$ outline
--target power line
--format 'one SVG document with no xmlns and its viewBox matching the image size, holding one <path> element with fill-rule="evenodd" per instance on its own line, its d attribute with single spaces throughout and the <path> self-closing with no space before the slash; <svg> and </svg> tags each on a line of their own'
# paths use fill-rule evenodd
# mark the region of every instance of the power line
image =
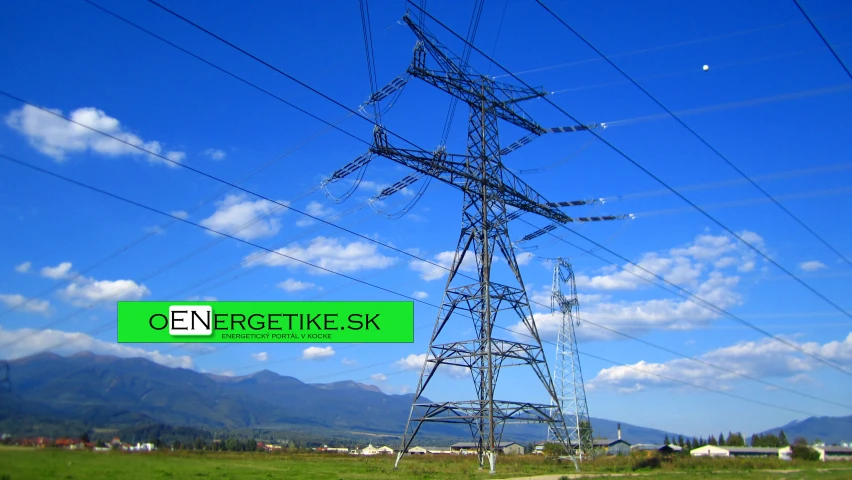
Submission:
<svg viewBox="0 0 852 480">
<path fill-rule="evenodd" d="M 32 103 L 10 93 L 0 90 L 0 94 L 7 97 L 39 109 L 45 112 L 115 140 L 133 148 L 137 149 L 180 167 L 201 175 L 210 179 L 224 184 L 230 187 L 259 198 L 327 225 L 334 227 L 368 241 L 382 245 L 396 252 L 417 258 L 415 255 L 393 246 L 378 241 L 369 237 L 300 210 L 281 202 L 252 191 L 234 183 L 185 164 L 175 161 L 155 152 L 151 151 L 105 132 L 76 121 L 59 113 Z M 419 259 L 435 266 L 439 264 L 424 259 Z M 184 218 L 179 220 L 186 221 Z"/>
<path fill-rule="evenodd" d="M 761 32 L 769 30 L 774 30 L 796 25 L 800 22 L 790 22 L 783 23 L 753 28 L 712 36 L 678 42 L 635 50 L 627 52 L 623 52 L 610 55 L 611 58 L 620 57 L 625 57 L 648 53 L 701 43 L 715 40 L 719 40 Z M 595 62 L 601 59 L 598 57 L 563 63 L 515 72 L 516 75 L 521 75 L 543 71 Z M 831 15 L 833 17 L 848 15 L 849 11 Z M 509 74 L 492 77 L 497 78 L 509 76 Z"/>
<path fill-rule="evenodd" d="M 427 262 L 425 263 L 430 263 L 436 266 L 443 268 L 446 268 L 444 267 L 443 267 L 434 263 L 427 260 L 417 258 L 420 259 L 419 260 Z M 349 110 L 352 111 L 346 107 L 345 106 L 343 107 L 348 109 L 346 110 Z M 260 61 L 259 59 L 255 58 L 257 57 L 252 57 L 254 58 Z M 182 50 L 186 52 L 186 50 L 180 49 Z M 174 46 L 176 45 L 169 43 Z M 406 252 L 400 252 L 403 253 L 408 253 Z M 283 74 L 283 72 L 280 72 L 279 70 L 279 72 Z M 264 63 L 266 62 L 262 62 L 262 61 L 260 62 Z M 373 240 L 369 239 L 367 240 L 371 240 L 371 241 Z M 156 2 L 151 2 L 154 3 Z M 110 13 L 112 12 L 107 12 Z M 179 48 L 181 47 L 176 47 Z M 315 89 L 314 91 L 316 92 Z M 91 3 L 90 1 L 89 3 Z M 158 38 L 160 38 L 159 36 Z M 218 36 L 217 38 L 219 38 Z M 237 48 L 236 46 L 235 48 Z M 187 53 L 189 53 L 188 51 Z M 198 58 L 197 56 L 196 58 Z M 274 68 L 273 66 L 272 68 Z M 228 73 L 227 71 L 226 73 Z M 285 73 L 284 75 L 286 75 Z M 300 81 L 299 83 L 301 83 Z M 310 88 L 309 86 L 308 88 Z M 312 88 L 311 90 L 313 90 Z M 317 93 L 319 93 L 318 91 Z M 335 103 L 337 103 L 336 101 Z M 384 245 L 383 243 L 382 245 Z M 387 246 L 386 244 L 385 246 Z M 390 246 L 389 248 L 391 248 Z M 416 258 L 418 257 L 414 257 Z M 99 6 L 99 8 L 100 8 L 100 7 Z M 114 15 L 114 14 L 113 13 L 113 15 Z M 119 18 L 120 18 L 120 17 L 119 16 Z M 122 20 L 123 20 L 123 19 L 122 18 Z M 191 22 L 190 21 L 190 23 L 191 23 Z M 134 26 L 135 26 L 135 25 L 134 24 Z M 200 28 L 200 27 L 199 26 L 199 28 Z M 206 31 L 206 30 L 205 29 L 205 31 Z M 208 31 L 208 33 L 209 33 L 209 32 Z M 214 36 L 215 36 L 215 35 L 214 34 Z M 161 37 L 161 39 L 162 39 L 162 38 Z M 220 40 L 221 40 L 221 39 L 220 38 Z M 226 41 L 226 43 L 227 43 L 227 42 Z M 229 45 L 230 45 L 230 44 L 229 43 Z M 233 45 L 232 44 L 232 46 L 233 46 Z M 475 47 L 474 46 L 474 48 L 475 48 Z M 477 50 L 478 50 L 478 49 L 477 48 Z M 481 52 L 480 51 L 480 53 L 481 53 Z M 193 56 L 194 56 L 194 55 L 193 54 Z M 267 63 L 267 65 L 268 65 L 268 64 Z M 218 68 L 218 67 L 217 66 L 217 68 Z M 502 68 L 502 67 L 501 66 L 501 68 Z M 277 69 L 276 68 L 276 70 L 277 70 Z M 323 94 L 323 96 L 324 96 L 324 95 Z M 401 137 L 400 136 L 400 138 L 401 138 Z M 360 140 L 360 139 L 359 138 L 359 140 Z M 363 140 L 362 141 L 363 143 Z M 410 143 L 410 142 L 409 141 L 409 143 Z M 333 224 L 332 223 L 332 225 L 333 225 Z M 363 237 L 362 236 L 362 238 L 363 238 Z"/>
<path fill-rule="evenodd" d="M 671 191 L 689 205 L 724 230 L 769 262 L 824 301 L 852 320 L 851 314 L 773 259 L 744 239 L 682 194 L 603 137 L 593 129 L 588 129 L 587 131 L 644 173 Z M 527 88 L 532 88 L 506 68 L 476 47 L 471 45 L 477 52 L 506 72 Z M 572 115 L 545 97 L 541 97 L 549 104 L 578 124 L 583 124 Z M 463 41 L 465 39 L 427 12 L 423 13 L 459 39 Z M 417 8 L 411 1 L 406 1 Z"/>
<path fill-rule="evenodd" d="M 8 161 L 65 181 L 110 197 L 159 214 L 170 217 L 183 222 L 246 244 L 309 266 L 337 275 L 355 282 L 360 283 L 434 308 L 441 309 L 439 305 L 424 301 L 369 282 L 286 255 L 276 250 L 261 246 L 249 241 L 237 238 L 232 235 L 212 229 L 191 221 L 106 191 L 101 189 L 42 168 L 0 153 L 0 158 Z M 711 391 L 715 390 L 655 374 L 651 372 L 646 372 L 674 381 Z M 743 397 L 735 396 L 733 397 L 748 401 L 759 402 Z M 521 335 L 525 334 L 513 331 L 504 327 L 497 327 Z M 760 402 L 765 405 L 781 408 L 764 402 Z M 105 330 L 109 323 L 99 330 Z M 555 344 L 553 342 L 543 341 L 543 343 Z M 617 363 L 610 360 L 602 359 L 612 363 Z M 419 328 L 425 328 L 430 325 L 425 325 Z M 633 368 L 629 365 L 622 365 L 626 367 Z M 43 351 L 57 347 L 53 346 Z M 211 352 L 197 354 L 199 355 Z"/>
<path fill-rule="evenodd" d="M 81 0 L 125 23 L 177 49 L 243 83 L 263 93 L 332 128 L 362 143 L 370 144 L 349 132 L 332 124 L 325 120 L 267 90 L 203 58 L 149 30 L 105 8 L 90 0 Z M 354 115 L 357 115 L 357 111 L 346 109 Z"/>
<path fill-rule="evenodd" d="M 800 4 L 798 0 L 793 0 L 796 6 L 811 26 L 834 57 L 838 63 L 844 70 L 846 72 L 850 79 L 852 79 L 852 73 L 842 60 L 826 38 Z"/>
<path fill-rule="evenodd" d="M 145 241 L 155 236 L 176 222 L 173 220 L 169 220 L 138 239 L 116 250 L 100 260 L 76 273 L 72 277 L 67 279 L 69 284 L 89 272 L 113 259 Z M 280 155 L 266 162 L 236 183 L 243 183 L 277 162 L 293 154 L 299 149 L 328 132 L 329 126 L 317 131 Z M 0 312 L 1 317 L 21 307 L 54 291 L 62 286 L 65 282 L 57 282 L 54 286 L 43 291 L 20 304 Z M 222 194 L 228 191 L 230 187 L 224 187 L 187 211 L 191 213 L 198 210 Z M 339 120 L 338 125 L 353 115 L 349 114 Z M 311 191 L 300 194 L 297 198 L 310 193 L 317 188 L 313 188 Z M 214 240 L 213 243 L 219 240 Z"/>
<path fill-rule="evenodd" d="M 234 48 L 243 53 L 256 60 L 279 73 L 280 73 L 290 79 L 293 80 L 320 95 L 336 104 L 341 106 L 346 109 L 352 111 L 347 107 L 332 99 L 326 95 L 301 82 L 277 68 L 273 66 L 253 55 L 245 51 L 225 40 L 213 33 L 209 31 L 189 20 L 164 7 L 163 7 L 155 2 L 151 2 L 159 6 L 170 13 L 177 16 L 179 18 L 192 25 L 219 40 Z M 474 46 L 471 46 L 471 48 L 476 49 L 479 53 L 483 54 L 482 53 L 479 49 Z M 430 263 L 436 266 L 440 266 L 432 262 L 427 261 L 425 262 Z M 427 13 L 423 12 L 427 15 L 434 19 L 434 17 L 432 17 Z M 500 68 L 502 68 L 507 71 L 509 71 L 501 66 Z M 407 255 L 407 252 L 403 252 L 401 253 L 406 253 Z M 456 36 L 458 37 L 457 33 Z M 488 58 L 487 55 L 486 58 Z M 363 235 L 362 238 L 364 238 Z M 373 123 L 375 122 L 370 122 Z M 424 259 L 419 259 L 422 260 Z"/>
<path fill-rule="evenodd" d="M 223 38 L 189 19 L 153 0 L 148 0 L 149 2 L 194 27 L 256 61 L 289 79 L 294 82 L 353 114 L 357 114 L 357 112 L 344 104 L 325 94 L 306 83 L 289 74 L 260 58 Z M 401 136 L 387 129 L 385 131 L 416 148 L 421 149 L 420 147 Z M 360 115 L 359 117 L 372 124 L 378 126 L 376 122 Z M 108 11 L 102 7 L 98 7 L 112 15 L 124 19 L 116 14 Z M 359 138 L 357 139 L 363 143 L 369 143 Z M 90 0 L 82 0 L 93 4 Z M 174 43 L 168 42 L 171 45 L 176 46 Z M 315 118 L 320 118 L 310 114 L 308 114 Z M 348 135 L 355 137 L 352 133 Z M 181 48 L 182 51 L 187 51 Z"/>
<path fill-rule="evenodd" d="M 814 353 L 810 352 L 767 331 L 733 314 L 702 298 L 657 274 L 617 253 L 584 235 L 566 227 L 565 228 L 570 232 L 577 236 L 617 257 L 627 263 L 639 269 L 678 290 L 672 291 L 658 284 L 657 286 L 688 300 L 702 307 L 731 318 L 756 331 L 766 336 L 784 344 L 810 357 L 847 375 L 852 376 L 852 373 L 840 366 Z M 571 246 L 610 264 L 647 282 L 654 284 L 653 281 L 614 262 L 605 259 L 596 254 L 566 240 L 549 231 L 545 233 L 557 238 Z M 521 218 L 521 221 L 535 228 L 533 224 Z"/>
<path fill-rule="evenodd" d="M 416 301 L 414 297 L 398 293 L 380 286 L 371 284 L 346 274 L 338 272 L 260 245 L 224 232 L 219 231 L 155 208 L 84 183 L 14 158 L 0 152 L 0 157 L 5 160 L 75 184 L 82 187 L 161 215 L 167 216 L 185 223 L 254 247 L 285 258 L 289 260 L 349 279 L 411 300 Z"/>
<path fill-rule="evenodd" d="M 726 391 L 705 386 L 689 382 L 639 368 L 632 365 L 620 363 L 615 361 L 581 351 L 579 351 L 580 354 L 592 358 L 619 366 L 635 370 L 645 374 L 651 375 L 674 382 L 731 397 L 737 399 L 770 407 L 789 411 L 806 415 L 811 415 L 810 413 L 749 398 L 740 396 Z M 495 327 L 517 335 L 528 336 L 522 332 L 518 332 L 502 326 L 495 325 Z M 547 341 L 542 342 L 556 346 L 555 342 Z"/>
<path fill-rule="evenodd" d="M 845 408 L 852 409 L 852 405 L 843 404 L 802 392 L 780 385 L 769 382 L 747 374 L 743 373 L 691 356 L 687 355 L 663 346 L 644 340 L 632 335 L 607 327 L 577 316 L 578 320 L 632 340 L 636 341 L 660 350 L 667 352 L 685 359 L 699 363 L 758 383 L 811 399 L 827 403 Z"/>
<path fill-rule="evenodd" d="M 641 91 L 658 106 L 662 109 L 705 146 L 777 206 L 821 243 L 852 267 L 852 261 L 844 255 L 782 204 L 752 179 L 721 152 L 713 146 L 702 136 L 689 126 L 659 100 L 617 65 L 602 52 L 549 8 L 540 0 L 536 0 L 545 10 L 615 69 L 632 84 Z"/>
</svg>

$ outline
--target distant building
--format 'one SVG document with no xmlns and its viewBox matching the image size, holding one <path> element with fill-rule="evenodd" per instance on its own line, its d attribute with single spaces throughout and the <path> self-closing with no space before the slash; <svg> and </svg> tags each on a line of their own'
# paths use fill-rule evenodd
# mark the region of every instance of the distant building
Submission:
<svg viewBox="0 0 852 480">
<path fill-rule="evenodd" d="M 623 440 L 620 424 L 618 424 L 617 439 L 611 439 L 601 438 L 593 440 L 593 446 L 594 450 L 610 455 L 628 455 L 631 450 L 631 444 Z M 535 445 L 534 454 L 543 454 L 545 442 L 540 442 Z"/>
<path fill-rule="evenodd" d="M 690 456 L 697 456 L 724 457 L 746 457 L 750 458 L 761 457 L 771 457 L 784 458 L 783 448 L 767 447 L 744 447 L 722 446 L 707 445 L 690 450 Z"/>
<path fill-rule="evenodd" d="M 408 449 L 407 453 L 414 455 L 424 455 L 427 453 L 427 449 L 423 447 L 419 446 L 414 446 L 416 447 L 410 448 Z"/>
<path fill-rule="evenodd" d="M 523 455 L 525 452 L 525 447 L 515 442 L 500 442 L 498 445 L 498 452 L 509 455 Z M 463 454 L 477 451 L 477 444 L 473 442 L 460 442 L 450 446 L 452 452 L 456 452 Z"/>
<path fill-rule="evenodd" d="M 848 447 L 820 446 L 813 446 L 812 448 L 820 453 L 820 461 L 826 462 L 829 461 L 852 461 L 852 448 Z"/>
<path fill-rule="evenodd" d="M 360 454 L 363 455 L 375 455 L 379 454 L 379 450 L 371 444 L 368 445 L 368 446 L 362 449 L 361 448 Z"/>
<path fill-rule="evenodd" d="M 429 454 L 454 454 L 454 453 L 451 447 L 424 447 Z"/>
<path fill-rule="evenodd" d="M 386 446 L 382 446 L 377 449 L 379 454 L 393 454 L 394 450 L 390 447 Z"/>
<path fill-rule="evenodd" d="M 637 444 L 630 446 L 630 452 L 642 451 L 651 452 L 655 452 L 663 454 L 671 454 L 677 451 L 669 445 L 661 444 Z"/>
<path fill-rule="evenodd" d="M 631 444 L 619 438 L 614 440 L 610 439 L 597 439 L 593 440 L 593 445 L 595 450 L 602 451 L 608 455 L 625 455 L 630 454 Z"/>
</svg>

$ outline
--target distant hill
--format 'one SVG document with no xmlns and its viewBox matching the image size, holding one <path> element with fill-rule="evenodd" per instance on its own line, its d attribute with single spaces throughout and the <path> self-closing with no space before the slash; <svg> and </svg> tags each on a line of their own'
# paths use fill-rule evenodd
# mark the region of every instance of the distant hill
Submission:
<svg viewBox="0 0 852 480">
<path fill-rule="evenodd" d="M 777 435 L 782 429 L 787 439 L 791 442 L 798 437 L 803 437 L 812 442 L 818 439 L 827 444 L 839 444 L 845 442 L 852 442 L 852 416 L 844 417 L 810 417 L 803 420 L 791 422 L 783 426 L 767 430 L 760 433 L 765 434 L 769 433 Z"/>
<path fill-rule="evenodd" d="M 342 435 L 350 433 L 397 436 L 401 434 L 410 411 L 412 395 L 387 395 L 375 386 L 348 381 L 320 384 L 307 384 L 295 378 L 264 370 L 249 375 L 234 377 L 205 374 L 187 369 L 166 367 L 142 358 L 121 358 L 84 352 L 65 357 L 48 353 L 10 361 L 13 396 L 5 395 L 0 405 L 0 425 L 5 429 L 27 426 L 28 432 L 38 425 L 45 429 L 53 421 L 72 422 L 73 428 L 122 426 L 151 424 L 236 430 L 248 428 L 268 430 L 326 432 Z M 661 442 L 665 435 L 677 436 L 671 433 L 621 422 L 623 438 L 631 443 Z M 546 435 L 545 425 L 509 425 L 503 438 L 521 442 L 541 441 Z M 431 425 L 421 433 L 432 437 L 468 439 L 469 430 L 455 425 Z M 592 425 L 598 437 L 616 438 L 616 421 L 593 418 Z"/>
</svg>

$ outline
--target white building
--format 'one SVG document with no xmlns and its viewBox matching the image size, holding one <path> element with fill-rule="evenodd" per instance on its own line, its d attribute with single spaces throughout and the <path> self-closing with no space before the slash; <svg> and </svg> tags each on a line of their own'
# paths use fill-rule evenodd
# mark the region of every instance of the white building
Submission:
<svg viewBox="0 0 852 480">
<path fill-rule="evenodd" d="M 380 453 L 378 448 L 375 447 L 370 444 L 367 447 L 363 448 L 360 452 L 361 455 L 376 455 Z"/>
<path fill-rule="evenodd" d="M 690 450 L 690 456 L 697 456 L 724 457 L 747 457 L 751 458 L 758 457 L 771 457 L 784 458 L 782 454 L 782 449 L 771 447 L 744 447 L 722 446 L 707 445 Z"/>
<path fill-rule="evenodd" d="M 394 452 L 395 451 L 391 448 L 387 446 L 382 446 L 377 449 L 379 454 L 393 454 Z"/>
<path fill-rule="evenodd" d="M 812 448 L 820 453 L 820 461 L 826 462 L 827 461 L 852 461 L 852 448 L 846 447 L 822 446 L 813 446 Z"/>
</svg>

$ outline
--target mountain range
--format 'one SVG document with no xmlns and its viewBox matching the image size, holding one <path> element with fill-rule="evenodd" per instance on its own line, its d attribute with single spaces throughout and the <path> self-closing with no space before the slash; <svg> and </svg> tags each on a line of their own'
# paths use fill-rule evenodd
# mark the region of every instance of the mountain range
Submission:
<svg viewBox="0 0 852 480">
<path fill-rule="evenodd" d="M 78 432 L 84 429 L 153 424 L 221 430 L 255 429 L 269 431 L 320 432 L 344 437 L 362 435 L 399 437 L 411 408 L 412 395 L 386 395 L 376 386 L 348 381 L 320 384 L 307 384 L 295 378 L 264 370 L 245 376 L 224 376 L 202 373 L 188 369 L 167 367 L 142 358 L 121 358 L 84 352 L 68 356 L 46 353 L 10 361 L 12 392 L 3 394 L 0 403 L 0 426 L 6 434 L 30 434 L 50 425 L 63 424 Z M 596 436 L 615 439 L 619 422 L 623 438 L 631 443 L 659 443 L 667 435 L 676 438 L 678 434 L 605 419 L 591 418 Z M 801 434 L 811 439 L 818 430 L 821 439 L 828 442 L 850 429 L 852 417 L 847 417 L 844 424 L 833 429 L 832 420 L 806 421 L 782 427 L 790 439 Z M 505 428 L 504 439 L 522 442 L 539 441 L 546 435 L 544 425 L 512 425 Z M 467 428 L 444 424 L 430 426 L 419 435 L 446 439 L 469 440 Z"/>
</svg>

